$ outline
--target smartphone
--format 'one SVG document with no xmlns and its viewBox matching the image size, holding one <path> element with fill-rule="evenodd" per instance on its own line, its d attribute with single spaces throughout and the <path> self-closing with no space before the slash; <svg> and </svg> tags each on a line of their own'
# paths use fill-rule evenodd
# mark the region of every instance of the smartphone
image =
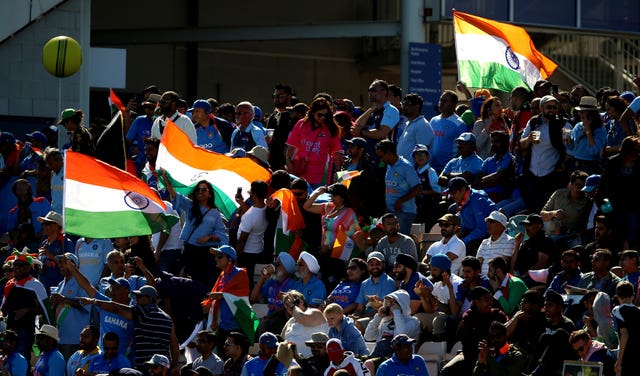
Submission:
<svg viewBox="0 0 640 376">
<path fill-rule="evenodd" d="M 242 187 L 238 187 L 237 189 L 236 196 L 241 195 L 242 193 Z"/>
</svg>

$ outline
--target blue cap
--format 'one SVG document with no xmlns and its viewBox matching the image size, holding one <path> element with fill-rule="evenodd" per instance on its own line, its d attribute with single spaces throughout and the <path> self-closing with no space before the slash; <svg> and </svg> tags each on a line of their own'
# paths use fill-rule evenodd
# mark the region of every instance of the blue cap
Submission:
<svg viewBox="0 0 640 376">
<path fill-rule="evenodd" d="M 31 133 L 24 135 L 29 139 L 36 140 L 43 144 L 45 147 L 47 144 L 47 138 L 44 133 L 43 133 L 39 131 L 35 131 Z"/>
<path fill-rule="evenodd" d="M 636 97 L 634 93 L 630 91 L 625 91 L 620 94 L 620 97 L 624 99 L 628 102 L 631 103 L 635 98 Z"/>
<path fill-rule="evenodd" d="M 0 144 L 5 143 L 15 144 L 16 140 L 14 135 L 10 132 L 3 131 L 0 135 Z"/>
<path fill-rule="evenodd" d="M 263 113 L 260 107 L 258 106 L 253 106 L 254 112 L 254 120 L 259 122 L 262 117 Z"/>
<path fill-rule="evenodd" d="M 121 277 L 116 279 L 110 278 L 108 281 L 108 283 L 112 285 L 116 285 L 127 288 L 129 290 L 131 290 L 131 287 L 129 281 L 125 278 Z"/>
<path fill-rule="evenodd" d="M 264 332 L 259 338 L 259 343 L 264 345 L 270 348 L 276 348 L 277 346 L 277 338 L 274 333 L 268 332 Z"/>
<path fill-rule="evenodd" d="M 585 184 L 585 185 L 581 190 L 581 191 L 589 193 L 595 190 L 597 187 L 601 179 L 601 175 L 593 174 L 595 175 L 591 175 L 586 179 Z"/>
<path fill-rule="evenodd" d="M 77 266 L 79 266 L 79 261 L 78 257 L 75 254 L 68 252 L 64 254 L 64 257 L 71 261 Z"/>
<path fill-rule="evenodd" d="M 223 245 L 218 248 L 211 247 L 211 253 L 222 253 L 226 255 L 233 261 L 235 261 L 237 257 L 236 252 L 236 250 L 232 247 L 228 245 Z"/>
<path fill-rule="evenodd" d="M 146 286 L 142 286 L 139 290 L 134 290 L 133 293 L 135 295 L 139 295 L 151 297 L 151 298 L 156 299 L 158 296 L 157 290 L 152 286 L 148 285 L 144 285 Z"/>
<path fill-rule="evenodd" d="M 461 134 L 460 135 L 456 140 L 456 142 L 471 142 L 475 144 L 476 142 L 476 138 L 474 134 L 470 132 L 465 132 Z"/>
<path fill-rule="evenodd" d="M 353 138 L 346 140 L 345 139 L 345 143 L 350 144 L 348 145 L 353 145 L 357 147 L 364 148 L 367 146 L 367 142 L 364 138 L 358 137 L 353 137 Z"/>
<path fill-rule="evenodd" d="M 412 156 L 413 156 L 418 152 L 423 152 L 430 156 L 430 154 L 429 150 L 427 146 L 423 144 L 416 144 L 413 149 L 412 152 Z"/>
<path fill-rule="evenodd" d="M 392 340 L 392 345 L 395 346 L 401 346 L 410 345 L 414 344 L 417 341 L 405 334 L 397 334 Z"/>
<path fill-rule="evenodd" d="M 211 111 L 211 106 L 208 101 L 201 99 L 197 99 L 193 104 L 192 108 L 191 108 L 187 110 L 192 112 L 192 111 L 197 108 L 203 109 L 208 113 L 212 112 Z"/>
</svg>

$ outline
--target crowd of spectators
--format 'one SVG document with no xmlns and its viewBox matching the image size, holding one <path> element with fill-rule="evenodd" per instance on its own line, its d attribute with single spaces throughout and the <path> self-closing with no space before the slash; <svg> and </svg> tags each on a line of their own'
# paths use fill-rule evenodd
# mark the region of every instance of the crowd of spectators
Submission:
<svg viewBox="0 0 640 376">
<path fill-rule="evenodd" d="M 434 118 L 426 119 L 422 97 L 376 78 L 368 88 L 368 102 L 361 107 L 322 91 L 305 104 L 288 84 L 275 85 L 271 114 L 245 100 L 235 105 L 201 97 L 190 105 L 174 91 L 161 92 L 155 85 L 144 89 L 142 102 L 130 101 L 121 115 L 128 155 L 136 174 L 167 203 L 168 211 L 182 217 L 176 225 L 157 234 L 98 240 L 64 232 L 64 154 L 67 149 L 94 156 L 103 126 L 86 127 L 82 110 L 64 109 L 56 126 L 17 137 L 8 132 L 0 133 L 0 224 L 4 278 L 0 279 L 3 322 L 1 372 L 12 375 L 93 375 L 97 374 L 192 375 L 429 375 L 562 375 L 565 361 L 598 362 L 605 375 L 634 375 L 634 353 L 640 349 L 639 269 L 640 199 L 640 138 L 637 134 L 640 96 L 606 87 L 592 94 L 581 84 L 563 92 L 547 80 L 538 81 L 531 90 L 520 86 L 502 98 L 483 88 L 471 93 L 463 83 L 441 93 Z M 196 146 L 234 158 L 249 158 L 272 174 L 270 181 L 253 181 L 248 192 L 238 190 L 235 199 L 239 209 L 228 219 L 216 208 L 216 181 L 198 181 L 187 196 L 175 190 L 165 171 L 155 167 L 163 132 L 171 119 Z M 270 195 L 280 189 L 288 190 L 306 225 L 294 233 L 293 247 L 284 249 L 275 241 L 283 203 Z M 260 318 L 253 327 L 251 315 L 240 318 L 241 302 L 251 303 Z M 435 342 L 444 348 L 440 357 L 431 350 Z"/>
</svg>

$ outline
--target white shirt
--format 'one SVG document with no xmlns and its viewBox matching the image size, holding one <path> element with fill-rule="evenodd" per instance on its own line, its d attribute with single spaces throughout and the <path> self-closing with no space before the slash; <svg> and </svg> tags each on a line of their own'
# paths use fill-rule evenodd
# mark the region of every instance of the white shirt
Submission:
<svg viewBox="0 0 640 376">
<path fill-rule="evenodd" d="M 189 138 L 194 145 L 197 145 L 197 136 L 195 128 L 192 122 L 187 116 L 183 115 L 177 111 L 172 115 L 168 119 L 172 120 Z M 167 120 L 167 116 L 160 116 L 154 120 L 151 131 L 151 136 L 154 138 L 161 139 L 162 134 L 161 130 L 161 126 L 166 127 Z"/>
<path fill-rule="evenodd" d="M 531 143 L 531 159 L 529 169 L 534 176 L 541 177 L 546 176 L 553 172 L 560 156 L 558 152 L 551 143 L 549 129 L 549 123 L 545 121 L 545 122 L 537 126 L 535 130 L 540 132 L 540 142 L 537 144 Z M 531 122 L 529 121 L 524 129 L 522 137 L 528 137 L 532 130 L 531 127 Z"/>
<path fill-rule="evenodd" d="M 466 247 L 463 241 L 458 238 L 457 235 L 453 235 L 446 244 L 441 240 L 438 241 L 432 244 L 427 251 L 427 255 L 432 257 L 438 254 L 443 254 L 452 253 L 458 256 L 456 259 L 452 260 L 451 270 L 452 274 L 460 274 L 461 263 L 462 259 L 466 256 Z"/>
<path fill-rule="evenodd" d="M 505 230 L 496 241 L 492 241 L 491 237 L 483 240 L 478 249 L 477 253 L 477 257 L 483 259 L 482 268 L 482 273 L 487 275 L 489 262 L 492 258 L 500 256 L 505 257 L 511 257 L 514 251 L 515 243 L 514 238 L 508 235 Z"/>
<path fill-rule="evenodd" d="M 439 281 L 435 283 L 432 291 L 432 295 L 436 297 L 442 304 L 448 305 L 449 300 L 450 296 L 448 287 L 443 285 L 442 281 Z M 450 275 L 450 279 L 452 286 L 453 284 L 453 288 L 454 296 L 458 287 L 464 280 L 460 277 L 452 272 Z"/>
<path fill-rule="evenodd" d="M 170 230 L 169 237 L 165 243 L 162 249 L 171 250 L 183 250 L 183 243 L 181 239 L 180 240 L 181 224 L 179 220 Z M 175 215 L 179 217 L 179 213 L 175 210 L 170 202 L 163 200 L 166 206 L 165 214 L 170 214 Z M 158 232 L 151 235 L 151 241 L 154 249 L 157 249 L 160 239 L 161 232 Z"/>
<path fill-rule="evenodd" d="M 264 233 L 268 224 L 266 217 L 266 207 L 258 208 L 254 206 L 251 206 L 248 211 L 242 215 L 237 235 L 239 239 L 242 232 L 245 232 L 249 234 L 246 241 L 243 252 L 245 253 L 256 254 L 262 252 L 264 249 Z"/>
</svg>

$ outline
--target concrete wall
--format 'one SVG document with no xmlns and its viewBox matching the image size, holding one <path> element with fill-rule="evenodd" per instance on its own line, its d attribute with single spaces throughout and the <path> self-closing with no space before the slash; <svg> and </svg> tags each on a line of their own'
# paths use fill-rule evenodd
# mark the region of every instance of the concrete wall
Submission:
<svg viewBox="0 0 640 376">
<path fill-rule="evenodd" d="M 70 36 L 79 41 L 79 21 L 80 2 L 85 0 L 69 0 L 62 5 L 0 45 L 0 102 L 0 114 L 18 116 L 58 117 L 58 83 L 62 81 L 62 108 L 73 107 L 78 107 L 79 99 L 79 73 L 67 78 L 59 79 L 51 75 L 44 70 L 41 61 L 42 48 L 47 41 L 55 36 L 64 35 Z"/>
</svg>

